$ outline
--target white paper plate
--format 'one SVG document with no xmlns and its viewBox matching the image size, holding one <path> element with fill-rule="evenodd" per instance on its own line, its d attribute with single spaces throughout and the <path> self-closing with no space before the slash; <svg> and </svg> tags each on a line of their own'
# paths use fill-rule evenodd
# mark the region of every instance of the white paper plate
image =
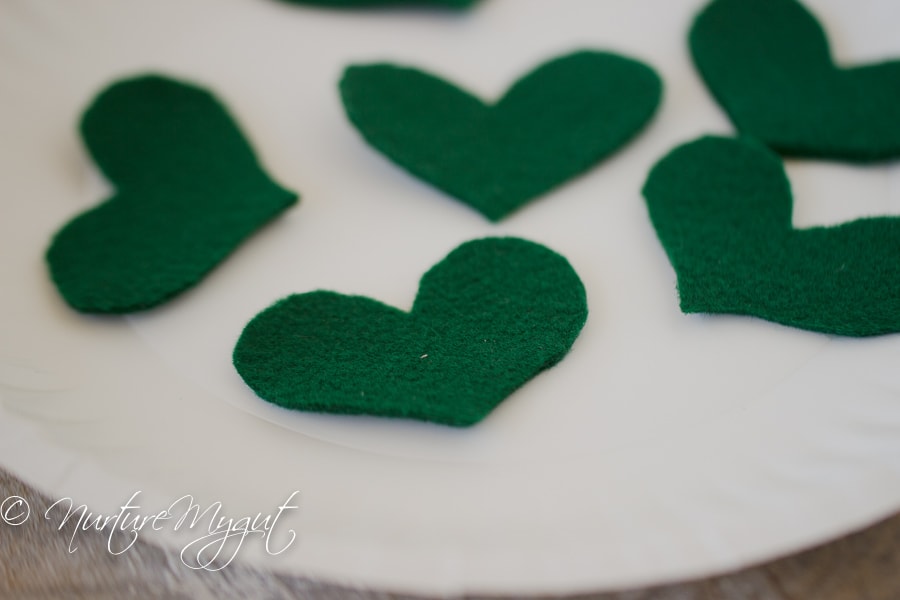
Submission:
<svg viewBox="0 0 900 600">
<path fill-rule="evenodd" d="M 354 584 L 422 592 L 556 593 L 648 584 L 717 572 L 787 553 L 845 533 L 900 509 L 900 335 L 854 341 L 803 332 L 749 318 L 684 316 L 678 311 L 674 275 L 649 223 L 640 190 L 649 167 L 675 145 L 706 133 L 728 133 L 730 126 L 696 75 L 686 49 L 687 28 L 702 3 L 692 0 L 485 1 L 465 15 L 430 11 L 336 12 L 300 8 L 265 0 L 67 1 L 9 0 L 0 5 L 0 177 L 3 187 L 0 317 L 0 462 L 56 497 L 69 496 L 111 513 L 139 489 L 145 511 L 190 493 L 201 503 L 221 502 L 230 516 L 270 513 L 296 489 L 301 504 L 283 523 L 298 534 L 294 545 L 275 558 L 249 540 L 238 559 L 269 568 Z M 518 391 L 479 425 L 467 431 L 400 421 L 285 413 L 256 399 L 233 370 L 229 356 L 242 327 L 254 314 L 284 294 L 320 289 L 367 295 L 400 307 L 411 307 L 420 274 L 463 241 L 491 235 L 517 235 L 545 244 L 569 258 L 587 286 L 589 321 L 568 358 Z M 217 92 L 239 121 L 274 178 L 302 193 L 301 204 L 253 238 L 195 289 L 156 311 L 128 318 L 83 317 L 66 308 L 49 281 L 42 257 L 51 235 L 63 223 L 107 193 L 75 132 L 80 113 L 96 92 L 116 78 L 149 70 L 193 80 Z M 365 145 L 343 116 L 336 85 L 344 65 L 385 60 L 414 65 L 439 73 L 486 98 L 496 98 L 515 79 L 549 58 L 580 47 L 611 49 L 652 63 L 666 81 L 664 104 L 647 131 L 613 159 L 496 225 L 407 175 Z M 898 168 L 793 162 L 788 167 L 795 186 L 797 225 L 832 223 L 867 214 L 900 214 Z M 838 59 L 853 63 L 900 55 L 900 7 L 890 0 L 853 4 L 833 0 L 810 3 L 828 25 Z M 185 539 L 164 531 L 141 536 L 180 549 Z"/>
</svg>

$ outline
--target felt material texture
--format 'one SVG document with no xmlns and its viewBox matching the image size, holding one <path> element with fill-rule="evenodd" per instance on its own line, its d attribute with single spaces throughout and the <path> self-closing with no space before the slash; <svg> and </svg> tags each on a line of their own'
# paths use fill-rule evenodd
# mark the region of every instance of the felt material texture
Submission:
<svg viewBox="0 0 900 600">
<path fill-rule="evenodd" d="M 686 313 L 729 313 L 754 316 L 807 330 L 849 336 L 868 336 L 900 332 L 900 219 L 893 217 L 866 218 L 830 227 L 792 228 L 792 192 L 780 158 L 755 140 L 706 137 L 674 149 L 653 168 L 643 189 L 653 224 L 677 274 L 681 308 Z"/>
<path fill-rule="evenodd" d="M 833 63 L 825 32 L 813 15 L 795 0 L 714 0 L 697 17 L 690 33 L 690 46 L 696 66 L 713 94 L 742 134 L 756 136 L 778 152 L 786 155 L 867 162 L 900 157 L 900 62 L 894 61 L 842 69 Z"/>
<path fill-rule="evenodd" d="M 464 243 L 431 269 L 421 279 L 418 295 L 409 313 L 367 298 L 320 291 L 285 297 L 250 320 L 233 350 L 234 365 L 249 387 L 265 400 L 287 408 L 310 411 L 409 418 L 462 427 L 478 422 L 511 393 L 541 371 L 555 365 L 567 353 L 587 319 L 586 293 L 576 273 L 563 257 L 538 244 L 514 238 L 489 238 Z"/>
<path fill-rule="evenodd" d="M 412 6 L 421 6 L 426 7 L 430 6 L 442 8 L 461 9 L 467 8 L 479 0 L 280 0 L 287 3 L 311 5 L 330 8 L 348 9 L 357 8 L 395 7 Z"/>
<path fill-rule="evenodd" d="M 81 133 L 92 158 L 117 191 L 110 199 L 70 220 L 55 236 L 46 254 L 51 276 L 63 297 L 76 310 L 93 313 L 125 313 L 154 307 L 196 283 L 249 235 L 297 201 L 297 195 L 279 186 L 263 171 L 252 150 L 222 104 L 212 94 L 196 86 L 153 74 L 117 82 L 101 92 L 82 116 Z"/>
<path fill-rule="evenodd" d="M 583 50 L 549 61 L 515 83 L 497 103 L 491 105 L 434 76 L 415 69 L 387 64 L 348 67 L 339 86 L 348 118 L 370 144 L 406 170 L 471 206 L 492 221 L 499 221 L 529 201 L 581 173 L 624 145 L 648 123 L 661 99 L 662 82 L 650 67 L 631 59 L 614 54 Z"/>
</svg>

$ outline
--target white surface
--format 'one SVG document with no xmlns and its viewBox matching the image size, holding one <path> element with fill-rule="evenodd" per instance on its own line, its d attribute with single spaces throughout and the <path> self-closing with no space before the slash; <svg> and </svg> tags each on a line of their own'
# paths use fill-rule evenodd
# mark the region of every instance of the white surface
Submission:
<svg viewBox="0 0 900 600">
<path fill-rule="evenodd" d="M 745 318 L 684 316 L 678 311 L 672 271 L 648 220 L 640 189 L 651 165 L 675 145 L 706 133 L 728 133 L 731 128 L 695 74 L 686 51 L 687 28 L 701 2 L 641 0 L 486 0 L 467 14 L 327 12 L 262 0 L 118 1 L 8 0 L 0 6 L 0 179 L 3 183 L 0 268 L 0 462 L 51 494 L 87 501 L 98 511 L 113 511 L 136 490 L 144 490 L 148 505 L 191 494 L 205 504 L 219 500 L 234 515 L 269 513 L 295 489 L 301 492 L 296 544 L 276 559 L 250 546 L 239 557 L 265 567 L 357 584 L 432 593 L 483 591 L 513 593 L 564 592 L 648 584 L 716 572 L 787 553 L 850 531 L 900 508 L 900 335 L 847 341 Z M 254 314 L 284 294 L 320 289 L 367 295 L 402 308 L 411 306 L 420 274 L 464 240 L 504 233 L 540 242 L 568 257 L 586 285 L 591 317 L 568 358 L 511 396 L 481 424 L 467 431 L 399 421 L 286 413 L 256 399 L 231 368 L 230 353 L 242 327 Z M 106 194 L 76 135 L 77 118 L 94 93 L 115 78 L 150 70 L 195 81 L 217 92 L 240 122 L 273 177 L 302 193 L 302 203 L 251 240 L 195 289 L 152 313 L 123 319 L 85 318 L 67 309 L 48 280 L 42 254 L 58 226 Z M 344 117 L 335 86 L 344 65 L 388 59 L 429 69 L 489 99 L 540 62 L 578 47 L 610 49 L 650 62 L 665 80 L 664 105 L 644 134 L 614 158 L 496 226 L 401 171 L 365 145 Z M 787 166 L 795 186 L 797 226 L 832 223 L 868 214 L 900 214 L 900 180 L 896 166 L 862 168 L 794 161 Z M 810 3 L 828 25 L 839 61 L 848 63 L 900 55 L 900 7 L 888 0 L 852 4 L 834 0 Z M 182 542 L 160 534 L 158 541 L 178 548 Z"/>
</svg>

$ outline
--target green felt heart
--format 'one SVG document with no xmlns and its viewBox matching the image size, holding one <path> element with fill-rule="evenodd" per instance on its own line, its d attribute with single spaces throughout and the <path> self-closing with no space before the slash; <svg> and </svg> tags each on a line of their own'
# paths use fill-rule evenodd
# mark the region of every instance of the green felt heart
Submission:
<svg viewBox="0 0 900 600">
<path fill-rule="evenodd" d="M 792 227 L 792 193 L 780 159 L 757 141 L 706 137 L 675 149 L 653 168 L 643 189 L 653 224 L 677 274 L 681 306 L 683 312 L 727 313 L 758 316 L 772 321 L 814 331 L 851 336 L 867 336 L 900 332 L 900 219 L 884 217 L 862 219 L 832 227 L 816 227 L 798 230 Z"/>
<path fill-rule="evenodd" d="M 406 170 L 475 208 L 492 221 L 500 220 L 530 200 L 586 170 L 627 142 L 649 121 L 661 98 L 661 81 L 652 69 L 637 61 L 609 53 L 581 51 L 548 62 L 518 81 L 496 104 L 489 105 L 442 80 L 417 70 L 386 64 L 348 67 L 339 86 L 347 115 L 368 142 Z"/>
<path fill-rule="evenodd" d="M 830 55 L 827 39 L 820 23 L 796 0 L 715 0 L 697 17 L 690 34 L 690 44 L 695 62 L 703 78 L 741 133 L 753 135 L 782 154 L 860 161 L 873 161 L 900 156 L 900 62 L 888 62 L 848 69 L 836 68 Z"/>
<path fill-rule="evenodd" d="M 191 85 L 158 76 L 144 76 L 118 82 L 103 91 L 85 112 L 80 130 L 92 158 L 117 190 L 110 200 L 75 217 L 56 234 L 46 254 L 51 276 L 66 301 L 80 312 L 121 313 L 154 307 L 194 284 L 255 230 L 297 201 L 297 195 L 279 186 L 265 174 L 245 139 L 223 106 L 210 93 Z"/>
<path fill-rule="evenodd" d="M 234 349 L 234 365 L 244 380 L 260 397 L 281 406 L 309 411 L 403 417 L 465 427 L 480 421 L 501 401 L 535 375 L 557 363 L 567 353 L 587 318 L 585 291 L 578 276 L 564 258 L 542 246 L 512 237 L 477 240 L 463 244 L 422 276 L 418 295 L 409 313 L 363 297 L 353 297 L 322 291 L 290 296 L 260 313 L 246 326 Z"/>
</svg>

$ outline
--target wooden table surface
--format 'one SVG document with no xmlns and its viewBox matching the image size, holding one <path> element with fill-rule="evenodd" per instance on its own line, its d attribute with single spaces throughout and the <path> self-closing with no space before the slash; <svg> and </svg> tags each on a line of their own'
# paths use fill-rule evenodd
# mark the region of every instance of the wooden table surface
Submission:
<svg viewBox="0 0 900 600">
<path fill-rule="evenodd" d="M 98 600 L 128 598 L 155 599 L 209 599 L 336 600 L 413 599 L 409 596 L 349 588 L 260 571 L 234 564 L 219 572 L 193 571 L 184 567 L 177 557 L 143 541 L 116 557 L 107 552 L 107 538 L 100 534 L 81 533 L 76 552 L 68 553 L 68 540 L 72 533 L 71 522 L 59 531 L 59 521 L 31 518 L 17 526 L 0 523 L 0 599 L 50 599 L 89 598 Z M 570 597 L 585 600 L 900 600 L 900 513 L 865 530 L 805 552 L 742 571 L 707 579 L 647 589 L 574 596 Z M 30 504 L 32 515 L 44 513 L 52 502 L 9 473 L 0 469 L 0 500 L 19 495 Z"/>
</svg>

